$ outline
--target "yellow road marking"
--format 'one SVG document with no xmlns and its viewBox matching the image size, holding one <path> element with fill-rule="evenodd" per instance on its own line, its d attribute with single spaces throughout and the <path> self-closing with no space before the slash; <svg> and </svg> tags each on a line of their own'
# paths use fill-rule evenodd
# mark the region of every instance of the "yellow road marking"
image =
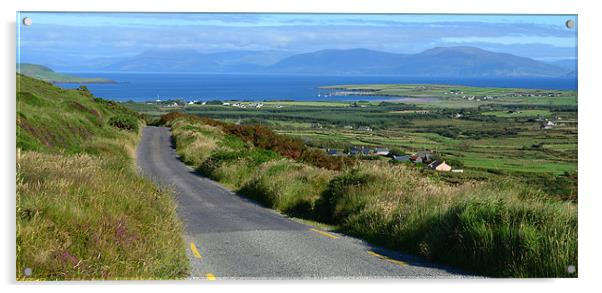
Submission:
<svg viewBox="0 0 602 293">
<path fill-rule="evenodd" d="M 408 264 L 405 262 L 389 258 L 390 257 L 384 256 L 382 255 L 372 251 L 368 251 L 368 254 L 389 262 L 396 264 L 400 266 L 404 266 Z"/>
<path fill-rule="evenodd" d="M 332 234 L 319 230 L 311 228 L 310 230 L 312 231 L 320 234 L 331 238 L 336 239 L 339 237 Z"/>
<path fill-rule="evenodd" d="M 195 257 L 201 259 L 199 258 L 203 258 L 202 257 L 194 243 L 195 242 L 190 242 L 190 248 L 192 252 Z"/>
<path fill-rule="evenodd" d="M 212 281 L 216 280 L 215 274 L 214 276 L 212 273 L 208 273 L 206 274 L 207 280 Z"/>
</svg>

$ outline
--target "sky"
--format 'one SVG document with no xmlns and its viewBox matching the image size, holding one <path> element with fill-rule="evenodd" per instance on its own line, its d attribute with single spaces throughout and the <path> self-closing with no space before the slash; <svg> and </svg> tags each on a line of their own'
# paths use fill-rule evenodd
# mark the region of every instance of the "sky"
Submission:
<svg viewBox="0 0 602 293">
<path fill-rule="evenodd" d="M 508 53 L 544 61 L 576 58 L 577 26 L 571 30 L 564 25 L 570 19 L 577 23 L 576 15 L 448 15 L 364 14 L 221 14 L 199 13 L 58 13 L 21 12 L 17 15 L 17 30 L 18 60 L 25 62 L 38 62 L 44 59 L 46 63 L 77 62 L 98 59 L 132 56 L 148 50 L 191 49 L 204 53 L 239 50 L 273 50 L 293 52 L 310 52 L 325 49 L 340 49 L 363 48 L 398 53 L 417 53 L 434 47 L 473 46 L 492 51 Z M 21 20 L 27 16 L 33 21 L 30 26 L 23 25 Z"/>
</svg>

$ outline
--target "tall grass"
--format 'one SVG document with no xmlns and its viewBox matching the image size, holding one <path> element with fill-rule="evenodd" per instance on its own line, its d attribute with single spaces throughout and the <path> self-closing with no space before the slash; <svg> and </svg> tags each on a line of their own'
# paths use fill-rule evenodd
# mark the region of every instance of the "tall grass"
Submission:
<svg viewBox="0 0 602 293">
<path fill-rule="evenodd" d="M 221 136 L 219 129 L 212 127 L 200 125 L 196 126 L 182 124 L 186 121 L 180 121 L 173 124 L 172 133 L 176 142 L 177 148 L 176 150 L 179 156 L 184 159 L 186 163 L 195 166 L 199 165 L 210 155 L 212 151 L 218 147 L 216 136 Z"/>
<path fill-rule="evenodd" d="M 261 165 L 246 184 L 240 188 L 240 192 L 259 201 L 269 207 L 294 216 L 308 218 L 316 218 L 316 203 L 320 198 L 326 188 L 327 184 L 335 174 L 335 171 L 326 170 L 285 159 L 267 162 Z"/>
<path fill-rule="evenodd" d="M 577 265 L 577 218 L 575 205 L 539 196 L 524 197 L 524 190 L 491 184 L 470 184 L 454 187 L 423 179 L 417 179 L 416 174 L 402 166 L 390 166 L 379 164 L 364 165 L 358 169 L 346 172 L 333 180 L 325 194 L 330 219 L 340 223 L 343 231 L 386 246 L 414 253 L 424 258 L 453 265 L 486 275 L 502 277 L 574 277 L 565 269 L 570 265 Z"/>
<path fill-rule="evenodd" d="M 576 277 L 566 271 L 569 265 L 577 265 L 577 205 L 552 198 L 541 191 L 509 179 L 502 182 L 473 182 L 451 185 L 434 176 L 426 176 L 420 171 L 401 164 L 392 164 L 382 161 L 366 161 L 340 171 L 333 171 L 275 156 L 253 161 L 250 154 L 262 152 L 255 147 L 250 146 L 238 138 L 219 131 L 219 127 L 211 128 L 201 120 L 179 117 L 171 122 L 176 142 L 193 135 L 179 137 L 185 128 L 194 132 L 193 128 L 206 127 L 196 132 L 201 143 L 209 139 L 218 146 L 202 149 L 210 154 L 184 150 L 194 144 L 189 141 L 176 147 L 204 173 L 271 208 L 296 216 L 336 225 L 343 232 L 392 248 L 412 253 L 429 260 L 452 265 L 483 275 L 499 277 Z"/>
<path fill-rule="evenodd" d="M 180 235 L 182 228 L 176 218 L 174 203 L 169 192 L 157 188 L 152 183 L 137 175 L 131 166 L 88 154 L 73 155 L 49 154 L 25 151 L 20 155 L 17 177 L 18 204 L 17 209 L 17 279 L 69 280 L 76 279 L 173 279 L 185 276 L 188 266 L 187 260 L 184 255 L 185 247 Z M 32 276 L 24 276 L 24 268 L 31 268 Z"/>
<path fill-rule="evenodd" d="M 143 123 L 140 116 L 116 103 L 96 98 L 87 92 L 62 89 L 32 78 L 18 75 L 17 80 L 17 201 L 17 280 L 133 279 L 170 279 L 186 277 L 189 266 L 182 237 L 182 228 L 175 213 L 175 205 L 169 191 L 161 190 L 138 174 L 134 162 L 136 144 L 140 138 L 137 130 Z M 26 276 L 23 271 L 27 268 L 31 269 L 32 275 Z"/>
</svg>

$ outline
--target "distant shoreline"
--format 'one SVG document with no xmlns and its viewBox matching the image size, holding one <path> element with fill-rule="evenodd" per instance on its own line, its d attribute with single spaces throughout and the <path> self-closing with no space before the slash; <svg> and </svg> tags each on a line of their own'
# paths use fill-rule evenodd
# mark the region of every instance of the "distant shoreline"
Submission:
<svg viewBox="0 0 602 293">
<path fill-rule="evenodd" d="M 60 85 L 61 84 L 108 84 L 114 84 L 119 83 L 116 81 L 107 79 L 105 80 L 86 80 L 86 78 L 80 78 L 83 80 L 73 81 L 48 81 L 54 84 Z"/>
<path fill-rule="evenodd" d="M 56 72 L 50 68 L 42 65 L 25 63 L 20 63 L 22 64 L 17 64 L 17 73 L 18 73 L 34 78 L 55 84 L 112 84 L 117 82 L 110 79 L 98 77 L 84 77 Z"/>
</svg>

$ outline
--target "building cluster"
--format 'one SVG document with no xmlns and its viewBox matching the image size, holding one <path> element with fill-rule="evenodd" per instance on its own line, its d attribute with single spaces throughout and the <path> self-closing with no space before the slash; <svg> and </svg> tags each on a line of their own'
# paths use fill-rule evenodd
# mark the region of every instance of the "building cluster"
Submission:
<svg viewBox="0 0 602 293">
<path fill-rule="evenodd" d="M 401 162 L 410 162 L 416 164 L 426 164 L 428 168 L 436 171 L 462 173 L 463 169 L 454 169 L 444 161 L 435 159 L 434 153 L 430 151 L 421 151 L 410 155 L 394 155 L 390 156 L 394 161 Z M 391 151 L 387 148 L 381 147 L 372 148 L 364 147 L 352 147 L 347 151 L 340 152 L 335 149 L 326 149 L 326 151 L 329 155 L 336 156 L 342 155 L 355 156 L 359 155 L 368 156 L 389 156 Z"/>
<path fill-rule="evenodd" d="M 540 127 L 542 129 L 547 130 L 555 128 L 557 126 L 557 122 L 554 122 L 556 121 L 545 119 L 547 120 L 542 121 L 542 123 Z"/>
<path fill-rule="evenodd" d="M 511 95 L 514 97 L 556 97 L 561 96 L 561 93 L 555 92 L 548 92 L 538 93 L 520 92 L 516 92 Z"/>
<path fill-rule="evenodd" d="M 483 96 L 473 96 L 475 95 L 469 96 L 464 95 L 460 98 L 465 99 L 471 101 L 479 101 L 492 100 L 498 97 L 495 96 L 491 96 L 489 95 Z"/>
<path fill-rule="evenodd" d="M 225 102 L 221 105 L 226 106 L 230 106 L 239 108 L 243 109 L 248 108 L 261 108 L 265 105 L 262 103 L 253 103 L 245 104 L 237 102 L 229 103 L 231 102 Z"/>
<path fill-rule="evenodd" d="M 342 155 L 356 156 L 354 155 L 376 156 L 380 155 L 381 156 L 385 156 L 389 155 L 390 151 L 388 148 L 380 147 L 373 148 L 363 147 L 355 147 L 355 146 L 350 148 L 346 151 L 340 151 L 336 149 L 327 148 L 326 151 L 329 155 L 337 156 Z"/>
</svg>

